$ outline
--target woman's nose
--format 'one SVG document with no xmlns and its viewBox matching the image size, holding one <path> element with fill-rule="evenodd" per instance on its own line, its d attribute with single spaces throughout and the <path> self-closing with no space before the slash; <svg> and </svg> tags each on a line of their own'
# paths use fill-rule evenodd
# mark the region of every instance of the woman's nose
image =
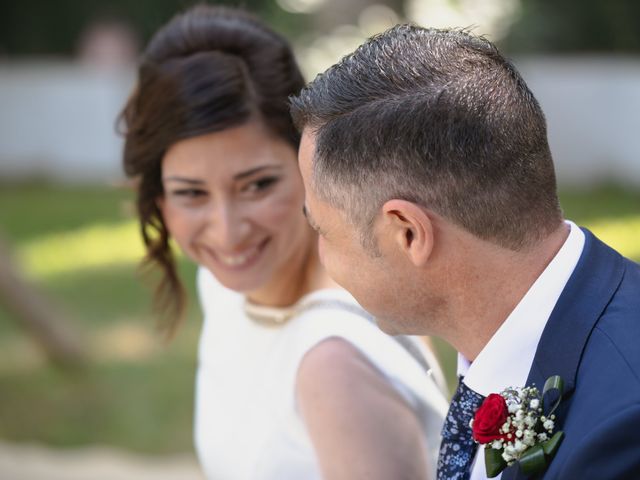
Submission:
<svg viewBox="0 0 640 480">
<path fill-rule="evenodd" d="M 250 231 L 250 225 L 246 216 L 242 209 L 229 204 L 219 204 L 212 207 L 207 217 L 206 230 L 206 234 L 215 247 L 219 249 L 223 249 L 228 252 L 232 252 L 239 247 L 241 248 Z"/>
</svg>

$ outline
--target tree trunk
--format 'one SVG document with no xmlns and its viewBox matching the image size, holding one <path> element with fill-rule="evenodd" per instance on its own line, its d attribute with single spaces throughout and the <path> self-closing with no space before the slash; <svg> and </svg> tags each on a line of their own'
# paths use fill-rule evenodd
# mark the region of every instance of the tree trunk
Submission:
<svg viewBox="0 0 640 480">
<path fill-rule="evenodd" d="M 5 306 L 9 312 L 26 330 L 39 345 L 51 361 L 64 368 L 81 367 L 86 363 L 86 355 L 77 334 L 70 327 L 42 294 L 38 292 L 25 280 L 12 260 L 9 246 L 0 232 L 0 303 Z"/>
</svg>

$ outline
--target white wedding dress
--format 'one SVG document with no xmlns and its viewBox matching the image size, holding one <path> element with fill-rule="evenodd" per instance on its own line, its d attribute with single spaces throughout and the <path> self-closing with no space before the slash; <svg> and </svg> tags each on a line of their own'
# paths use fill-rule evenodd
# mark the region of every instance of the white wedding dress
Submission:
<svg viewBox="0 0 640 480">
<path fill-rule="evenodd" d="M 383 374 L 390 384 L 412 407 L 423 423 L 431 464 L 435 468 L 442 424 L 448 405 L 442 391 L 441 371 L 430 354 L 428 360 L 433 369 L 431 376 L 426 375 L 424 368 L 395 340 L 381 331 L 367 319 L 347 309 L 331 307 L 304 308 L 309 302 L 330 304 L 336 300 L 357 306 L 356 301 L 345 291 L 336 289 L 316 291 L 302 298 L 297 305 L 302 311 L 282 326 L 264 326 L 247 317 L 243 309 L 244 296 L 221 286 L 207 270 L 200 268 L 198 275 L 198 288 L 204 315 L 204 321 L 199 348 L 199 362 L 196 380 L 195 443 L 197 452 L 206 477 L 211 480 L 312 480 L 321 478 L 311 442 L 297 408 L 295 396 L 295 377 L 300 361 L 307 351 L 324 339 L 331 337 L 340 337 L 350 342 Z"/>
</svg>

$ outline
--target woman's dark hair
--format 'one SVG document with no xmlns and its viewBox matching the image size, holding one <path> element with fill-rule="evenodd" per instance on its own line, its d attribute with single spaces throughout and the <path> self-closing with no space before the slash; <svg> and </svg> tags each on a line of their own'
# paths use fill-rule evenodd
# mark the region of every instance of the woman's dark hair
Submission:
<svg viewBox="0 0 640 480">
<path fill-rule="evenodd" d="M 142 235 L 147 251 L 143 266 L 156 265 L 160 267 L 162 275 L 155 292 L 155 308 L 161 313 L 168 336 L 172 336 L 184 315 L 186 301 L 184 289 L 179 279 L 169 240 L 170 236 L 156 201 L 164 194 L 161 178 L 161 167 L 163 156 L 170 146 L 180 140 L 244 124 L 251 118 L 260 118 L 273 134 L 298 148 L 299 136 L 289 116 L 287 99 L 303 87 L 304 81 L 288 42 L 247 12 L 231 8 L 201 5 L 176 16 L 153 36 L 142 57 L 138 73 L 137 85 L 120 116 L 120 122 L 125 138 L 123 162 L 125 173 L 137 183 L 137 207 Z"/>
</svg>

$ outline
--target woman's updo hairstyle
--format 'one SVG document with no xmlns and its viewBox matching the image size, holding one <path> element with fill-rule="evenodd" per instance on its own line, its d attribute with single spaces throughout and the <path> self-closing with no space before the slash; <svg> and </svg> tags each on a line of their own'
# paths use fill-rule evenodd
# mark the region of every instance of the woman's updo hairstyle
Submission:
<svg viewBox="0 0 640 480">
<path fill-rule="evenodd" d="M 226 7 L 199 5 L 176 16 L 154 35 L 143 54 L 138 72 L 137 85 L 119 118 L 125 139 L 123 164 L 126 175 L 135 180 L 137 189 L 137 207 L 142 235 L 147 252 L 143 265 L 159 265 L 162 275 L 155 292 L 155 308 L 166 322 L 164 326 L 169 336 L 174 333 L 184 312 L 186 299 L 169 243 L 169 235 L 157 203 L 163 194 L 161 175 L 162 158 L 171 145 L 184 139 L 241 125 L 251 118 L 259 118 L 275 136 L 288 142 L 297 150 L 300 138 L 289 116 L 288 97 L 299 92 L 304 81 L 288 42 L 247 12 Z"/>
</svg>

